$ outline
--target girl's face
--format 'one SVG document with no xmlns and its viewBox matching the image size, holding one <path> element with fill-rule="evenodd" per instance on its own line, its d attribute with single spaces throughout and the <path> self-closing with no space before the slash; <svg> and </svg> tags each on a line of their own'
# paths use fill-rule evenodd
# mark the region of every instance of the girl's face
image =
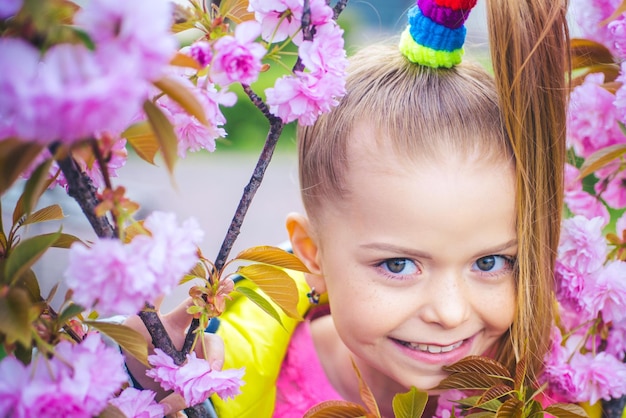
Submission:
<svg viewBox="0 0 626 418">
<path fill-rule="evenodd" d="M 407 162 L 373 144 L 363 144 L 364 138 L 375 131 L 365 128 L 355 133 L 360 142 L 360 148 L 352 150 L 346 181 L 348 196 L 322 210 L 314 236 L 317 240 L 316 265 L 330 302 L 331 313 L 338 336 L 349 350 L 365 376 L 407 388 L 429 389 L 437 385 L 446 375 L 441 368 L 466 356 L 485 354 L 510 327 L 515 313 L 515 284 L 513 266 L 517 252 L 515 221 L 515 187 L 513 169 L 509 163 L 465 156 L 452 155 L 436 161 Z"/>
</svg>

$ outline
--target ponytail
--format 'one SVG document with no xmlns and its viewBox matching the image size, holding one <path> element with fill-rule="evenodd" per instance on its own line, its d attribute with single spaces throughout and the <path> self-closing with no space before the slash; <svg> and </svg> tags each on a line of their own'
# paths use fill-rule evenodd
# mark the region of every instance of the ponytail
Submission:
<svg viewBox="0 0 626 418">
<path fill-rule="evenodd" d="M 544 355 L 549 348 L 553 306 L 554 266 L 559 239 L 563 189 L 563 170 L 565 158 L 565 119 L 569 61 L 569 36 L 566 21 L 567 0 L 487 0 L 487 6 L 492 58 L 497 88 L 505 126 L 514 155 L 516 168 L 516 195 L 518 254 L 517 313 L 511 331 L 512 350 L 503 351 L 501 360 L 510 365 L 523 358 L 527 361 L 529 378 L 534 378 L 541 369 Z"/>
</svg>

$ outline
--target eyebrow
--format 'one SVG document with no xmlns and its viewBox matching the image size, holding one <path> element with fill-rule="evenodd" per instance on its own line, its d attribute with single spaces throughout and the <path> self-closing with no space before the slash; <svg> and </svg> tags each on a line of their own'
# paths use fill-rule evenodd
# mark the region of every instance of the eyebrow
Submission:
<svg viewBox="0 0 626 418">
<path fill-rule="evenodd" d="M 360 248 L 378 250 L 404 254 L 408 255 L 415 258 L 428 259 L 432 259 L 432 256 L 428 253 L 413 249 L 386 243 L 368 243 L 360 246 Z M 509 249 L 517 245 L 517 239 L 515 238 L 502 244 L 479 251 L 479 254 L 489 255 L 490 254 L 496 254 Z"/>
</svg>

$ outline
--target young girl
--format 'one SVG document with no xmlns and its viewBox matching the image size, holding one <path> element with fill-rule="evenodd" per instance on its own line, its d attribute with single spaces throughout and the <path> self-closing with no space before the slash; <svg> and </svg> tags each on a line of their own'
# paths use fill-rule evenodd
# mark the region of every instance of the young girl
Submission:
<svg viewBox="0 0 626 418">
<path fill-rule="evenodd" d="M 285 322 L 285 328 L 275 324 L 244 298 L 234 300 L 220 320 L 217 332 L 226 343 L 225 368 L 247 366 L 243 394 L 230 401 L 213 400 L 219 417 L 301 417 L 306 410 L 323 400 L 342 399 L 360 403 L 358 380 L 352 366 L 353 360 L 373 392 L 383 416 L 392 417 L 392 396 L 414 386 L 425 391 L 436 386 L 446 375 L 441 368 L 468 355 L 490 355 L 512 369 L 519 358 L 527 358 L 531 377 L 540 371 L 552 319 L 553 265 L 558 242 L 565 146 L 564 140 L 567 51 L 566 3 L 558 0 L 492 0 L 487 2 L 494 78 L 476 64 L 458 63 L 464 28 L 460 26 L 475 1 L 418 0 L 419 10 L 410 11 L 410 24 L 398 47 L 368 47 L 352 58 L 346 96 L 335 110 L 299 132 L 300 181 L 307 215 L 291 214 L 286 222 L 293 249 L 311 271 L 302 287 L 313 303 L 301 303 L 304 312 L 321 296 L 328 299 L 327 309 L 313 309 L 304 323 Z M 436 25 L 440 19 L 452 33 L 450 38 Z"/>
</svg>

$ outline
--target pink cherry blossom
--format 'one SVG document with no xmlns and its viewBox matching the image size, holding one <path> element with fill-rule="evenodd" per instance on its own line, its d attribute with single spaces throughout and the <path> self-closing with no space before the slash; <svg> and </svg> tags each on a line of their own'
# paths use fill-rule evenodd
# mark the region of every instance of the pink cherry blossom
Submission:
<svg viewBox="0 0 626 418">
<path fill-rule="evenodd" d="M 266 90 L 267 102 L 272 113 L 281 118 L 283 122 L 288 123 L 297 119 L 301 125 L 312 125 L 319 115 L 328 111 L 338 104 L 338 99 L 345 94 L 345 79 L 330 73 L 322 74 L 319 78 L 309 73 L 298 72 L 292 76 L 284 76 L 276 81 L 275 86 Z"/>
<path fill-rule="evenodd" d="M 195 152 L 203 149 L 213 152 L 216 146 L 216 139 L 228 135 L 222 126 L 227 122 L 220 108 L 220 105 L 233 105 L 228 92 L 224 90 L 218 92 L 213 84 L 209 82 L 206 77 L 201 77 L 195 85 L 183 76 L 177 79 L 187 87 L 198 100 L 203 108 L 205 117 L 210 125 L 201 124 L 196 117 L 191 115 L 176 102 L 167 96 L 161 97 L 157 102 L 174 127 L 178 140 L 178 154 L 181 158 L 185 158 L 188 151 Z"/>
<path fill-rule="evenodd" d="M 595 188 L 596 193 L 602 196 L 603 200 L 610 206 L 614 208 L 621 208 L 626 207 L 626 170 L 620 168 L 619 164 L 611 164 L 610 166 L 596 172 L 596 176 L 600 177 L 600 180 L 596 183 Z"/>
<path fill-rule="evenodd" d="M 581 303 L 587 307 L 587 309 L 596 315 L 601 311 L 603 320 L 608 323 L 614 321 L 621 321 L 626 319 L 626 312 L 623 307 L 626 306 L 626 262 L 620 261 L 612 261 L 605 266 L 594 276 L 594 280 L 591 280 L 586 283 L 585 289 L 581 296 Z"/>
<path fill-rule="evenodd" d="M 605 45 L 608 48 L 616 52 L 613 47 L 614 41 L 614 36 L 611 32 L 610 28 L 600 23 L 610 17 L 621 3 L 621 0 L 595 0 L 591 2 L 587 0 L 572 0 L 570 3 L 570 9 L 574 19 L 580 28 L 582 33 L 582 37 L 590 39 Z"/>
<path fill-rule="evenodd" d="M 74 244 L 70 249 L 68 266 L 65 272 L 66 285 L 74 291 L 74 301 L 84 307 L 95 307 L 101 315 L 132 314 L 140 310 L 146 301 L 152 302 L 161 295 L 169 293 L 178 283 L 185 273 L 191 269 L 197 261 L 197 246 L 202 238 L 203 234 L 195 220 L 190 219 L 178 226 L 175 215 L 155 211 L 144 222 L 144 226 L 152 235 L 137 235 L 128 245 L 114 239 L 99 239 L 89 249 L 81 244 Z"/>
<path fill-rule="evenodd" d="M 260 22 L 262 26 L 262 37 L 265 41 L 272 42 L 281 42 L 288 38 L 294 38 L 294 42 L 299 45 L 302 39 L 301 28 L 304 5 L 303 0 L 250 0 L 248 10 L 254 12 L 256 20 Z M 333 10 L 327 5 L 325 0 L 311 0 L 309 4 L 311 20 L 311 24 L 315 26 L 319 26 L 331 21 L 333 16 Z"/>
<path fill-rule="evenodd" d="M 573 383 L 576 389 L 573 393 L 576 394 L 574 401 L 579 402 L 587 402 L 593 404 L 602 399 L 618 398 L 626 394 L 626 364 L 613 356 L 601 351 L 600 353 L 585 353 L 587 354 L 576 353 L 572 358 L 570 363 L 571 367 L 574 371 L 573 378 Z"/>
<path fill-rule="evenodd" d="M 548 389 L 548 393 L 550 397 L 562 402 L 573 402 L 579 390 L 576 386 L 574 379 L 575 372 L 569 363 L 568 360 L 575 352 L 580 341 L 577 337 L 570 337 L 567 343 L 563 344 L 561 333 L 557 327 L 553 327 L 551 334 L 551 349 L 546 355 L 544 359 L 545 365 L 542 378 L 549 383 Z"/>
<path fill-rule="evenodd" d="M 24 0 L 3 0 L 0 4 L 0 19 L 5 19 L 9 17 L 14 16 L 21 8 Z"/>
<path fill-rule="evenodd" d="M 451 412 L 454 407 L 458 412 L 459 405 L 456 401 L 467 397 L 462 391 L 456 390 L 447 390 L 439 395 L 438 400 L 436 412 L 433 418 L 451 418 Z"/>
<path fill-rule="evenodd" d="M 240 393 L 240 387 L 243 383 L 241 379 L 244 373 L 244 369 L 234 369 L 222 371 L 212 370 L 208 362 L 197 358 L 195 352 L 188 354 L 186 363 L 181 366 L 176 366 L 171 358 L 160 349 L 155 349 L 155 354 L 147 357 L 153 368 L 147 371 L 146 375 L 159 382 L 165 390 L 173 390 L 184 398 L 188 406 L 195 405 L 202 402 L 213 394 L 217 394 L 220 398 L 233 398 Z"/>
<path fill-rule="evenodd" d="M 140 390 L 130 387 L 126 389 L 116 398 L 111 399 L 110 403 L 115 406 L 124 413 L 127 418 L 160 418 L 164 416 L 164 407 L 154 400 L 155 393 L 149 390 Z"/>
<path fill-rule="evenodd" d="M 621 87 L 620 87 L 615 94 L 614 106 L 616 110 L 616 119 L 623 123 L 626 123 L 626 87 L 624 87 L 624 83 L 626 83 L 626 62 L 622 62 L 620 69 L 620 74 L 617 78 L 616 81 L 623 83 Z M 626 143 L 626 139 L 623 135 L 621 136 L 616 136 L 617 140 L 614 142 L 619 143 Z"/>
<path fill-rule="evenodd" d="M 330 72 L 339 76 L 344 77 L 348 62 L 344 48 L 343 31 L 332 19 L 330 22 L 316 28 L 315 36 L 312 41 L 303 41 L 299 48 L 299 54 L 305 67 L 314 74 L 319 72 L 323 73 Z"/>
<path fill-rule="evenodd" d="M 608 224 L 610 217 L 608 210 L 602 201 L 597 197 L 583 190 L 582 182 L 579 178 L 579 169 L 569 164 L 565 164 L 565 190 L 564 201 L 571 212 L 575 215 L 580 215 L 590 219 L 597 217 L 602 217 L 604 224 Z"/>
<path fill-rule="evenodd" d="M 617 123 L 618 112 L 613 104 L 616 97 L 600 85 L 604 82 L 604 75 L 600 73 L 595 73 L 587 76 L 582 84 L 574 89 L 570 96 L 567 119 L 568 133 L 567 141 L 578 155 L 585 158 L 602 148 L 623 142 L 626 140 Z"/>
<path fill-rule="evenodd" d="M 202 68 L 207 67 L 211 62 L 213 55 L 212 49 L 210 43 L 206 41 L 198 41 L 193 43 L 190 47 L 181 49 L 181 52 L 186 52 L 190 56 L 195 59 Z"/>
<path fill-rule="evenodd" d="M 581 272 L 592 272 L 598 270 L 604 262 L 608 253 L 607 245 L 602 232 L 603 222 L 601 218 L 588 219 L 581 216 L 576 216 L 563 221 L 557 259 L 559 263 L 566 266 Z"/>
<path fill-rule="evenodd" d="M 172 21 L 172 3 L 166 0 L 125 1 L 121 0 L 92 0 L 75 15 L 74 22 L 85 29 L 96 45 L 96 51 L 104 57 L 120 56 L 122 60 L 116 60 L 116 64 L 121 65 L 121 70 L 130 72 L 129 74 L 139 79 L 143 78 L 152 81 L 162 77 L 165 66 L 175 53 L 178 44 L 170 29 Z"/>
<path fill-rule="evenodd" d="M 623 358 L 626 354 L 626 320 L 622 320 L 620 321 L 614 321 L 610 328 L 606 343 L 606 352 L 618 358 Z"/>
<path fill-rule="evenodd" d="M 610 23 L 609 23 L 607 27 L 610 38 L 610 43 L 609 45 L 618 57 L 622 58 L 626 58 L 626 15 L 622 13 L 622 15 Z"/>
<path fill-rule="evenodd" d="M 157 279 L 152 272 L 146 270 L 146 261 L 130 251 L 127 245 L 116 239 L 99 239 L 89 249 L 81 244 L 73 244 L 69 252 L 68 266 L 65 272 L 66 285 L 74 291 L 74 302 L 86 308 L 95 307 L 101 315 L 133 314 L 139 311 L 146 301 L 147 288 L 156 285 Z"/>
<path fill-rule="evenodd" d="M 124 2 L 120 0 L 94 0 L 89 2 L 76 14 L 74 22 L 86 30 L 96 45 L 93 51 L 81 44 L 56 44 L 49 48 L 42 57 L 35 47 L 17 38 L 0 38 L 0 140 L 11 137 L 48 144 L 53 141 L 73 142 L 89 138 L 103 131 L 118 133 L 125 129 L 148 96 L 150 82 L 160 77 L 176 49 L 176 41 L 170 31 L 171 7 L 166 0 Z"/>
<path fill-rule="evenodd" d="M 214 82 L 222 86 L 226 86 L 234 82 L 239 82 L 245 84 L 251 84 L 257 79 L 261 69 L 261 60 L 266 52 L 265 48 L 259 43 L 254 42 L 261 32 L 260 24 L 255 21 L 248 21 L 238 24 L 235 31 L 235 36 L 225 36 L 217 40 L 214 45 L 215 54 L 212 59 L 210 69 L 209 68 L 211 78 Z"/>
<path fill-rule="evenodd" d="M 65 341 L 60 342 L 55 349 L 55 356 L 50 359 L 44 358 L 43 354 L 36 354 L 30 365 L 26 366 L 10 355 L 0 362 L 0 416 L 8 416 L 19 418 L 59 416 L 73 418 L 90 418 L 99 414 L 104 408 L 108 401 L 127 379 L 123 364 L 124 360 L 119 350 L 105 345 L 98 334 L 89 334 L 81 344 L 75 344 Z"/>
<path fill-rule="evenodd" d="M 151 273 L 159 279 L 156 287 L 148 290 L 158 295 L 167 294 L 177 285 L 179 281 L 198 261 L 198 252 L 197 247 L 205 235 L 194 218 L 187 219 L 179 226 L 174 213 L 154 212 L 144 221 L 144 227 L 150 232 L 151 236 L 141 235 L 134 238 L 129 247 L 131 252 L 146 263 L 145 268 L 147 273 Z"/>
</svg>

